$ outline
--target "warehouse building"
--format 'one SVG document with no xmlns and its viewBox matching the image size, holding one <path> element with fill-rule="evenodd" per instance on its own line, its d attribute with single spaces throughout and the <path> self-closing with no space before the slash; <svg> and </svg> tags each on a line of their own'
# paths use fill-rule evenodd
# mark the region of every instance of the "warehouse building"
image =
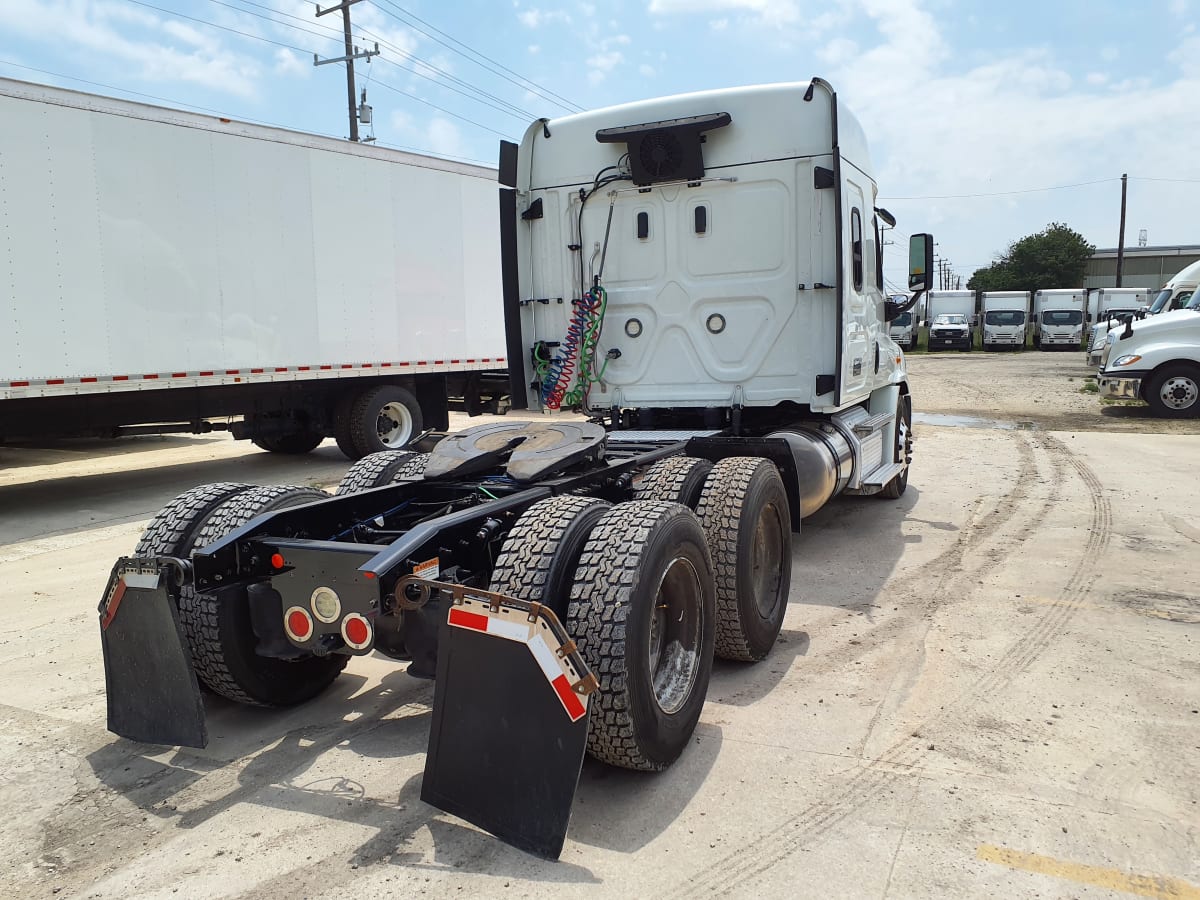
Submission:
<svg viewBox="0 0 1200 900">
<path fill-rule="evenodd" d="M 1124 253 L 1123 286 L 1145 288 L 1153 292 L 1179 271 L 1189 265 L 1200 260 L 1200 245 L 1183 245 L 1179 246 L 1144 246 L 1126 247 Z M 1096 250 L 1088 262 L 1085 271 L 1085 284 L 1086 288 L 1111 287 L 1116 286 L 1117 248 Z"/>
</svg>

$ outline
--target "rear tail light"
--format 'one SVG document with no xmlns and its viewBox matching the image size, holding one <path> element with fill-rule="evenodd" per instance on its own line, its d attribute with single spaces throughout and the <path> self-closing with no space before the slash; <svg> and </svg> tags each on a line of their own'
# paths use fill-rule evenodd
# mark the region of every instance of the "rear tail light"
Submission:
<svg viewBox="0 0 1200 900">
<path fill-rule="evenodd" d="M 337 620 L 341 612 L 340 598 L 336 592 L 328 587 L 321 586 L 316 588 L 311 595 L 310 604 L 313 612 L 317 619 L 324 623 L 333 623 Z"/>
<path fill-rule="evenodd" d="M 360 650 L 367 648 L 371 644 L 373 637 L 371 625 L 366 618 L 357 613 L 350 613 L 343 618 L 341 625 L 341 634 L 346 644 L 353 649 Z"/>
<path fill-rule="evenodd" d="M 312 619 L 309 612 L 297 605 L 288 609 L 284 615 L 284 624 L 286 633 L 291 640 L 298 643 L 305 643 L 312 637 L 314 628 Z"/>
</svg>

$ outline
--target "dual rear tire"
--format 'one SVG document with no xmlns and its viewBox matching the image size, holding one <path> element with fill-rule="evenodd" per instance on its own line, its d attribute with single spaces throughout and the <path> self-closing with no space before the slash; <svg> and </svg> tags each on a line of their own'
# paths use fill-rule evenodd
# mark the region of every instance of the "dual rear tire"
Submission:
<svg viewBox="0 0 1200 900">
<path fill-rule="evenodd" d="M 256 640 L 247 603 L 196 593 L 190 584 L 180 588 L 177 610 L 196 676 L 203 688 L 243 704 L 273 707 L 291 706 L 307 701 L 326 689 L 344 668 L 349 658 L 338 653 L 320 657 L 309 655 L 288 661 L 257 655 Z M 188 557 L 193 551 L 205 547 L 261 514 L 329 497 L 325 493 L 309 487 L 293 486 L 252 487 L 244 484 L 222 483 L 196 487 L 175 498 L 150 522 L 135 550 L 135 555 Z"/>
<path fill-rule="evenodd" d="M 762 458 L 732 458 L 716 463 L 676 456 L 650 467 L 635 492 L 635 500 L 614 506 L 597 498 L 572 496 L 550 497 L 532 506 L 514 523 L 495 566 L 490 589 L 549 606 L 561 619 L 600 684 L 593 698 L 587 748 L 594 757 L 620 767 L 649 771 L 664 770 L 678 757 L 691 738 L 703 708 L 714 656 L 752 662 L 766 657 L 782 626 L 790 580 L 790 523 L 786 493 L 775 465 Z"/>
</svg>

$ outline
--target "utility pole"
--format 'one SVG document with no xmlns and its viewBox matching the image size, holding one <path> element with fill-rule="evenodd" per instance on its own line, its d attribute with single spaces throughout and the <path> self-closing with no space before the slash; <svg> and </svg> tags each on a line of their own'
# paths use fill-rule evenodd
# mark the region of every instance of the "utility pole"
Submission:
<svg viewBox="0 0 1200 900">
<path fill-rule="evenodd" d="M 1125 231 L 1126 217 L 1127 174 L 1122 174 L 1121 179 L 1121 200 L 1119 234 L 1116 273 L 1116 287 L 1122 287 L 1124 258 Z"/>
<path fill-rule="evenodd" d="M 373 51 L 369 50 L 360 51 L 353 46 L 351 29 L 350 6 L 362 0 L 343 0 L 339 5 L 322 10 L 320 6 L 316 5 L 316 16 L 319 17 L 332 12 L 342 11 L 345 45 L 345 53 L 344 57 L 321 60 L 314 53 L 314 67 L 337 62 L 345 62 L 347 74 L 347 90 L 350 132 L 349 140 L 359 142 L 358 123 L 358 110 L 356 106 L 355 89 L 354 60 L 360 58 L 369 58 L 379 53 L 378 42 Z"/>
</svg>

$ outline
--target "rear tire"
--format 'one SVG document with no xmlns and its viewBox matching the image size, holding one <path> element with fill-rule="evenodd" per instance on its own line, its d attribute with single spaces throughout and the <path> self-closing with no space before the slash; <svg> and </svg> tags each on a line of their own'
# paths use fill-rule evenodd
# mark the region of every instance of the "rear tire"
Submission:
<svg viewBox="0 0 1200 900">
<path fill-rule="evenodd" d="M 596 525 L 612 507 L 607 501 L 590 497 L 563 495 L 542 500 L 532 505 L 519 517 L 506 537 L 491 576 L 490 590 L 548 606 L 561 620 L 566 618 L 568 601 L 577 566 L 586 543 Z"/>
<path fill-rule="evenodd" d="M 192 538 L 202 522 L 211 511 L 234 495 L 249 489 L 251 485 L 236 483 L 214 483 L 195 487 L 177 496 L 159 511 L 146 527 L 134 550 L 134 555 L 138 557 L 152 557 L 156 556 L 185 557 L 190 551 Z"/>
<path fill-rule="evenodd" d="M 306 701 L 326 689 L 348 663 L 348 656 L 334 653 L 324 657 L 307 656 L 292 660 L 263 657 L 256 653 L 257 638 L 252 627 L 248 604 L 195 592 L 189 584 L 180 590 L 179 607 L 180 622 L 191 652 L 193 666 L 202 684 L 228 699 L 245 704 L 273 707 L 294 705 Z M 234 495 L 211 511 L 194 534 L 188 551 L 207 546 L 263 513 L 329 497 L 315 488 L 292 486 L 256 487 Z"/>
<path fill-rule="evenodd" d="M 1145 399 L 1154 414 L 1159 417 L 1180 419 L 1200 416 L 1200 367 L 1187 363 L 1169 363 L 1157 371 L 1146 381 L 1143 391 Z"/>
<path fill-rule="evenodd" d="M 261 448 L 269 452 L 293 455 L 305 454 L 313 450 L 324 441 L 325 436 L 319 432 L 309 431 L 298 431 L 270 437 L 255 437 L 252 442 Z"/>
<path fill-rule="evenodd" d="M 573 582 L 565 625 L 588 665 L 599 680 L 599 690 L 593 694 L 587 748 L 598 759 L 620 767 L 659 772 L 676 760 L 691 739 L 703 706 L 712 669 L 715 599 L 712 565 L 703 530 L 694 513 L 679 504 L 635 500 L 612 508 L 599 520 L 585 546 Z"/>
<path fill-rule="evenodd" d="M 344 413 L 338 431 L 341 435 L 339 443 L 345 453 L 347 444 L 354 452 L 354 459 L 373 453 L 404 448 L 421 433 L 423 425 L 422 411 L 415 397 L 407 389 L 394 385 L 378 385 L 359 394 Z"/>
<path fill-rule="evenodd" d="M 640 483 L 634 489 L 634 500 L 652 500 L 680 503 L 695 510 L 706 480 L 713 467 L 712 463 L 708 460 L 683 456 L 675 456 L 655 462 L 644 474 Z"/>
<path fill-rule="evenodd" d="M 790 586 L 791 562 L 791 525 L 786 489 L 775 465 L 762 457 L 730 457 L 716 464 L 704 487 L 697 512 L 705 532 L 712 557 L 717 594 L 715 653 L 722 658 L 751 662 L 766 658 L 780 631 L 786 611 Z"/>
<path fill-rule="evenodd" d="M 397 471 L 408 461 L 418 454 L 410 451 L 385 451 L 364 457 L 353 464 L 347 471 L 335 491 L 335 496 L 356 493 L 393 483 Z"/>
</svg>

